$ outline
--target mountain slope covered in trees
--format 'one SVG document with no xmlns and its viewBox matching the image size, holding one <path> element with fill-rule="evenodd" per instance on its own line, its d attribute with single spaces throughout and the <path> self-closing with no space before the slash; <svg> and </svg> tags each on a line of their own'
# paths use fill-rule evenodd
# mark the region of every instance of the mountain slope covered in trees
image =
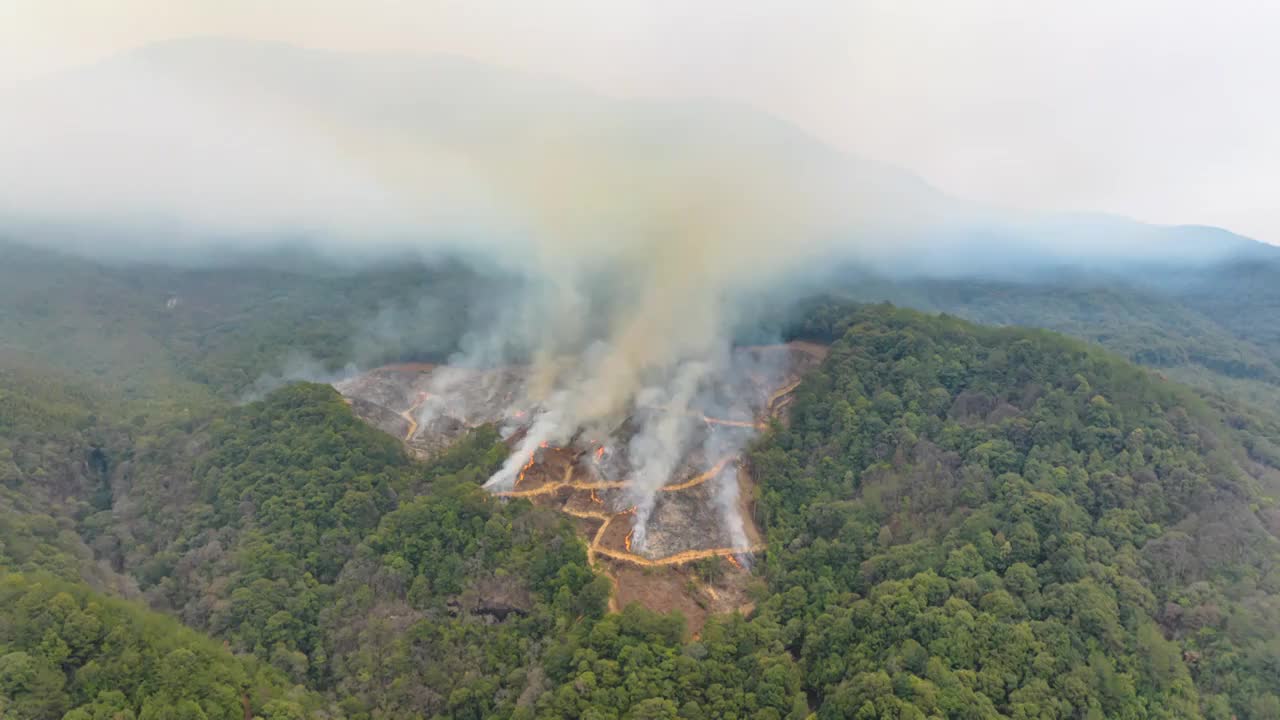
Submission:
<svg viewBox="0 0 1280 720">
<path fill-rule="evenodd" d="M 781 625 L 787 645 L 801 657 L 807 689 L 823 699 L 819 717 L 1231 717 L 1268 717 L 1280 712 L 1277 627 L 1280 614 L 1277 495 L 1280 474 L 1236 445 L 1229 426 L 1189 391 L 1078 343 L 1041 331 L 981 329 L 956 320 L 879 307 L 851 312 L 837 307 L 814 315 L 806 333 L 836 340 L 828 361 L 800 390 L 789 427 L 777 430 L 753 455 L 771 547 L 766 567 L 772 594 L 763 611 Z"/>
<path fill-rule="evenodd" d="M 279 256 L 235 255 L 216 265 L 172 266 L 104 263 L 28 246 L 0 237 L 0 253 L 6 261 L 0 269 L 0 360 L 56 368 L 89 382 L 99 381 L 148 412 L 195 410 L 216 401 L 241 397 L 261 381 L 323 375 L 350 363 L 377 363 L 399 359 L 442 358 L 454 350 L 466 328 L 467 314 L 457 310 L 474 305 L 482 284 L 469 272 L 450 263 L 431 265 L 409 258 L 350 269 L 304 251 L 283 251 Z"/>
<path fill-rule="evenodd" d="M 64 718 L 68 720 L 158 720 L 165 718 L 236 720 L 249 716 L 272 720 L 330 716 L 321 697 L 290 684 L 281 674 L 260 663 L 235 656 L 213 640 L 135 604 L 98 594 L 82 586 L 39 574 L 0 574 L 0 718 Z"/>
<path fill-rule="evenodd" d="M 90 692 L 83 665 L 114 661 L 117 645 L 87 643 L 72 658 L 44 640 L 17 631 L 36 622 L 25 615 L 0 618 L 0 702 L 14 718 L 56 718 L 79 705 L 143 713 L 152 696 L 193 701 L 211 718 L 231 692 L 249 693 L 253 712 L 265 717 L 438 718 L 1025 718 L 1268 718 L 1280 711 L 1279 423 L 1263 412 L 1197 393 L 1098 349 L 1045 331 L 991 328 L 889 307 L 830 304 L 812 308 L 792 332 L 834 344 L 828 361 L 802 384 L 789 421 L 773 428 L 750 453 L 758 519 L 768 538 L 756 608 L 748 617 L 716 617 L 693 638 L 680 618 L 633 607 L 607 614 L 608 581 L 588 567 L 583 541 L 562 518 L 522 502 L 499 502 L 478 488 L 506 451 L 483 429 L 428 466 L 407 459 L 395 440 L 364 426 L 328 386 L 299 383 L 237 408 L 226 403 L 226 387 L 211 384 L 200 402 L 184 410 L 103 386 L 96 376 L 7 360 L 0 378 L 0 518 L 0 563 L 14 607 L 54 605 L 91 616 L 109 606 L 137 636 L 140 684 Z M 187 672 L 203 689 L 166 686 L 168 656 L 187 645 L 207 670 Z M 193 631 L 149 633 L 158 612 L 174 615 Z"/>
<path fill-rule="evenodd" d="M 1139 364 L 1156 368 L 1169 377 L 1275 414 L 1280 411 L 1280 262 L 1263 257 L 1192 268 L 1167 268 L 1156 264 L 1113 267 L 1086 272 L 1064 268 L 1057 272 L 1047 270 L 1020 280 L 955 276 L 891 278 L 856 272 L 852 281 L 845 278 L 828 283 L 834 294 L 865 302 L 886 301 L 931 312 L 947 312 L 979 323 L 1046 328 L 1099 344 Z"/>
<path fill-rule="evenodd" d="M 76 258 L 0 239 L 7 262 L 0 270 L 0 362 L 55 367 L 83 381 L 101 381 L 144 414 L 198 412 L 200 408 L 264 391 L 288 379 L 319 379 L 352 363 L 363 367 L 393 360 L 443 359 L 457 349 L 470 323 L 492 315 L 512 280 L 481 277 L 460 267 L 411 261 L 343 267 L 302 250 L 283 250 L 272 256 L 245 256 L 218 266 L 171 267 L 105 263 Z M 886 276 L 847 267 L 809 287 L 861 302 L 887 301 L 930 312 L 947 312 L 979 323 L 1042 327 L 1096 343 L 1180 381 L 1280 415 L 1280 264 L 1264 253 L 1252 258 L 1207 265 L 1170 267 L 1137 263 L 1100 270 L 1047 270 L 1020 281 L 981 276 Z"/>
</svg>

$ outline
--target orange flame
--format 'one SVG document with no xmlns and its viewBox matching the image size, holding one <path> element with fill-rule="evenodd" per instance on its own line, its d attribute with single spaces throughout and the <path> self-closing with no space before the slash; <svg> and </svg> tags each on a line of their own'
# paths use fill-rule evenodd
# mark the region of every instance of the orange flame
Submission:
<svg viewBox="0 0 1280 720">
<path fill-rule="evenodd" d="M 548 448 L 550 444 L 546 441 L 542 441 L 539 445 L 540 448 Z"/>
<path fill-rule="evenodd" d="M 602 460 L 605 450 L 603 445 L 596 450 L 595 457 L 597 461 Z"/>
<path fill-rule="evenodd" d="M 595 489 L 591 489 L 590 493 L 591 501 L 597 504 L 603 504 L 603 501 L 598 498 L 597 493 Z"/>
<path fill-rule="evenodd" d="M 632 537 L 635 531 L 633 530 L 627 534 L 624 541 L 626 550 L 630 553 L 632 546 Z"/>
<path fill-rule="evenodd" d="M 523 481 L 527 472 L 533 465 L 535 460 L 534 453 L 530 453 L 529 459 L 520 471 L 515 482 L 517 486 Z"/>
<path fill-rule="evenodd" d="M 730 554 L 725 556 L 728 561 L 737 568 L 741 570 L 745 569 L 734 554 Z"/>
</svg>

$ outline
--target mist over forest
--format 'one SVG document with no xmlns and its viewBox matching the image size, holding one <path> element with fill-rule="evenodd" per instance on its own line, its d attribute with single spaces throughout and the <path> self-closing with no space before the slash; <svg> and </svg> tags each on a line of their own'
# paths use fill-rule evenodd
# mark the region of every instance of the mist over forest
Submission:
<svg viewBox="0 0 1280 720">
<path fill-rule="evenodd" d="M 0 716 L 26 719 L 753 718 L 1280 718 L 1280 248 L 1218 227 L 1150 224 L 1112 214 L 1006 209 L 943 192 L 909 171 L 838 149 L 780 117 L 727 101 L 614 97 L 545 75 L 444 56 L 307 49 L 273 42 L 207 37 L 160 42 L 4 90 L 0 111 Z"/>
</svg>

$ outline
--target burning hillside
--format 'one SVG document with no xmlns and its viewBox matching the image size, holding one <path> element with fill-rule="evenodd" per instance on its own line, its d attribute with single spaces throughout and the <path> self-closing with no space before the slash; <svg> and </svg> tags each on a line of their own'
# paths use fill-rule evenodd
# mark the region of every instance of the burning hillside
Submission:
<svg viewBox="0 0 1280 720">
<path fill-rule="evenodd" d="M 538 381 L 527 368 L 478 369 L 413 364 L 387 366 L 335 384 L 363 419 L 399 437 L 420 457 L 431 456 L 480 424 L 497 424 L 512 449 L 508 475 L 500 471 L 486 486 L 500 497 L 524 497 L 579 519 L 593 560 L 637 566 L 675 566 L 710 557 L 724 557 L 740 568 L 760 546 L 758 534 L 749 518 L 750 478 L 740 453 L 771 416 L 782 412 L 801 375 L 824 357 L 826 348 L 804 343 L 782 345 L 736 348 L 718 374 L 703 376 L 677 403 L 668 395 L 641 392 L 612 427 L 591 426 L 547 431 L 548 418 L 555 419 L 554 408 L 527 402 L 530 385 Z M 661 465 L 670 468 L 656 485 L 645 485 L 644 473 L 653 471 L 655 455 L 664 455 Z"/>
</svg>

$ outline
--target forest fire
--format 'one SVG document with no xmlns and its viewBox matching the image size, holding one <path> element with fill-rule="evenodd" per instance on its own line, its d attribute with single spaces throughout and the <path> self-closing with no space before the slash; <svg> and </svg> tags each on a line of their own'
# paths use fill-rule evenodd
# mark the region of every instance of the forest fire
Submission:
<svg viewBox="0 0 1280 720">
<path fill-rule="evenodd" d="M 753 421 L 733 420 L 719 418 L 703 415 L 701 420 L 708 425 L 715 425 L 731 427 L 750 428 L 757 428 L 759 424 Z"/>
<path fill-rule="evenodd" d="M 528 460 L 522 468 L 517 476 L 514 484 L 518 486 L 525 476 L 529 469 L 531 469 L 535 462 L 536 453 L 531 452 Z"/>
<path fill-rule="evenodd" d="M 750 417 L 762 423 L 771 411 L 765 400 L 805 369 L 820 363 L 822 352 L 784 345 L 735 350 L 736 373 L 708 380 L 707 398 L 724 391 L 730 399 L 646 405 L 616 427 L 570 428 L 560 412 L 511 405 L 518 389 L 528 382 L 528 369 L 517 367 L 478 371 L 451 367 L 435 368 L 415 374 L 379 369 L 339 384 L 345 396 L 361 401 L 357 408 L 368 422 L 391 429 L 421 458 L 441 453 L 480 424 L 497 425 L 511 451 L 497 481 L 485 486 L 500 497 L 521 497 L 592 522 L 579 524 L 591 535 L 590 556 L 638 567 L 668 567 L 731 554 L 734 567 L 748 568 L 750 554 L 760 548 L 748 519 L 749 503 L 719 497 L 742 478 L 728 476 L 754 429 Z M 674 441 L 658 432 L 664 428 L 677 432 Z M 420 412 L 430 397 L 430 412 Z"/>
<path fill-rule="evenodd" d="M 744 570 L 745 569 L 741 562 L 737 558 L 734 554 L 729 554 L 725 556 L 728 561 L 734 566 L 740 570 Z"/>
</svg>

